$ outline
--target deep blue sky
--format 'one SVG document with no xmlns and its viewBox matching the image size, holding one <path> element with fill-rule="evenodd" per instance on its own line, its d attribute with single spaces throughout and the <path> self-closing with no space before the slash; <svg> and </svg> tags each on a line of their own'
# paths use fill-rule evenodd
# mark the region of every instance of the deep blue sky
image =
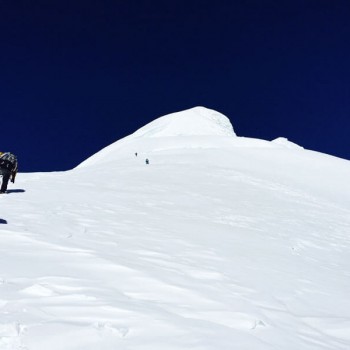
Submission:
<svg viewBox="0 0 350 350">
<path fill-rule="evenodd" d="M 249 1 L 237 0 L 198 1 L 118 0 L 70 0 L 0 1 L 0 111 L 1 129 L 0 150 L 15 152 L 19 159 L 21 171 L 46 171 L 70 169 L 105 146 L 129 134 L 159 116 L 200 105 L 218 110 L 230 118 L 236 132 L 240 136 L 263 138 L 270 140 L 282 135 L 307 148 L 350 159 L 350 1 L 326 0 L 304 1 L 264 0 Z"/>
</svg>

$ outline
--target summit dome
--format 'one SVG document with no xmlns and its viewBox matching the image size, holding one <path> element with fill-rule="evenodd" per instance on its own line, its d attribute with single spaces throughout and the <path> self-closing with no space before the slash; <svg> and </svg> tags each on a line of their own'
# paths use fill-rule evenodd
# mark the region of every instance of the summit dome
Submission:
<svg viewBox="0 0 350 350">
<path fill-rule="evenodd" d="M 236 136 L 232 126 L 228 118 L 224 115 L 214 110 L 203 107 L 195 107 L 190 109 L 166 115 L 156 119 L 138 130 L 132 136 L 156 137 L 187 136 Z"/>
</svg>

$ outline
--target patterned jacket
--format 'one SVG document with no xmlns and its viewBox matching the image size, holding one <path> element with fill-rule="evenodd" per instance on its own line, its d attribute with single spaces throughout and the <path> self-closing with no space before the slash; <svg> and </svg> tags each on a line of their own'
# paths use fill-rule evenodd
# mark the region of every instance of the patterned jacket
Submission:
<svg viewBox="0 0 350 350">
<path fill-rule="evenodd" d="M 13 182 L 18 170 L 18 164 L 17 157 L 13 154 L 9 152 L 5 152 L 0 155 L 0 168 L 9 170 L 11 173 Z"/>
</svg>

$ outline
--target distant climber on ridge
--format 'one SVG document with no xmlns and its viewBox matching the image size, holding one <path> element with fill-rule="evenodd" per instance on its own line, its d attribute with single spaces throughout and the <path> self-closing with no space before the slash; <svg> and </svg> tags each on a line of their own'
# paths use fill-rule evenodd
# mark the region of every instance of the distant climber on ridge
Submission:
<svg viewBox="0 0 350 350">
<path fill-rule="evenodd" d="M 5 193 L 6 193 L 8 182 L 11 177 L 11 182 L 13 183 L 15 182 L 15 178 L 18 170 L 18 164 L 17 157 L 13 154 L 9 152 L 5 152 L 5 153 L 0 152 L 0 175 L 2 175 L 2 183 L 0 191 L 0 194 Z"/>
</svg>

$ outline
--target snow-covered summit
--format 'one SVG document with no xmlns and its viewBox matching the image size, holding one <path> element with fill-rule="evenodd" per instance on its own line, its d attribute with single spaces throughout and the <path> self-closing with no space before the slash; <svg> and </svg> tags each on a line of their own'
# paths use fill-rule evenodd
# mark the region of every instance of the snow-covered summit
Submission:
<svg viewBox="0 0 350 350">
<path fill-rule="evenodd" d="M 195 107 L 190 109 L 166 115 L 158 118 L 135 132 L 133 136 L 153 137 L 190 136 L 197 136 L 201 135 L 214 136 L 236 136 L 232 126 L 228 118 L 224 115 L 214 110 L 203 107 Z"/>
<path fill-rule="evenodd" d="M 171 150 L 200 149 L 219 149 L 231 151 L 237 148 L 259 148 L 278 149 L 285 148 L 302 150 L 302 148 L 284 138 L 278 138 L 270 142 L 265 140 L 243 137 L 237 137 L 230 121 L 226 116 L 214 110 L 203 107 L 195 107 L 190 109 L 166 115 L 158 118 L 139 129 L 130 135 L 123 138 L 106 147 L 81 163 L 78 167 L 83 167 L 103 163 L 109 163 L 118 161 L 128 159 L 136 153 L 145 158 L 153 157 L 154 155 Z"/>
<path fill-rule="evenodd" d="M 187 148 L 214 148 L 221 147 L 225 144 L 237 138 L 230 121 L 226 116 L 214 110 L 203 107 L 195 107 L 190 109 L 166 115 L 158 118 L 142 127 L 132 134 L 106 147 L 83 162 L 77 167 L 92 165 L 102 162 L 112 162 L 128 156 L 136 152 L 146 154 L 172 149 Z"/>
</svg>

